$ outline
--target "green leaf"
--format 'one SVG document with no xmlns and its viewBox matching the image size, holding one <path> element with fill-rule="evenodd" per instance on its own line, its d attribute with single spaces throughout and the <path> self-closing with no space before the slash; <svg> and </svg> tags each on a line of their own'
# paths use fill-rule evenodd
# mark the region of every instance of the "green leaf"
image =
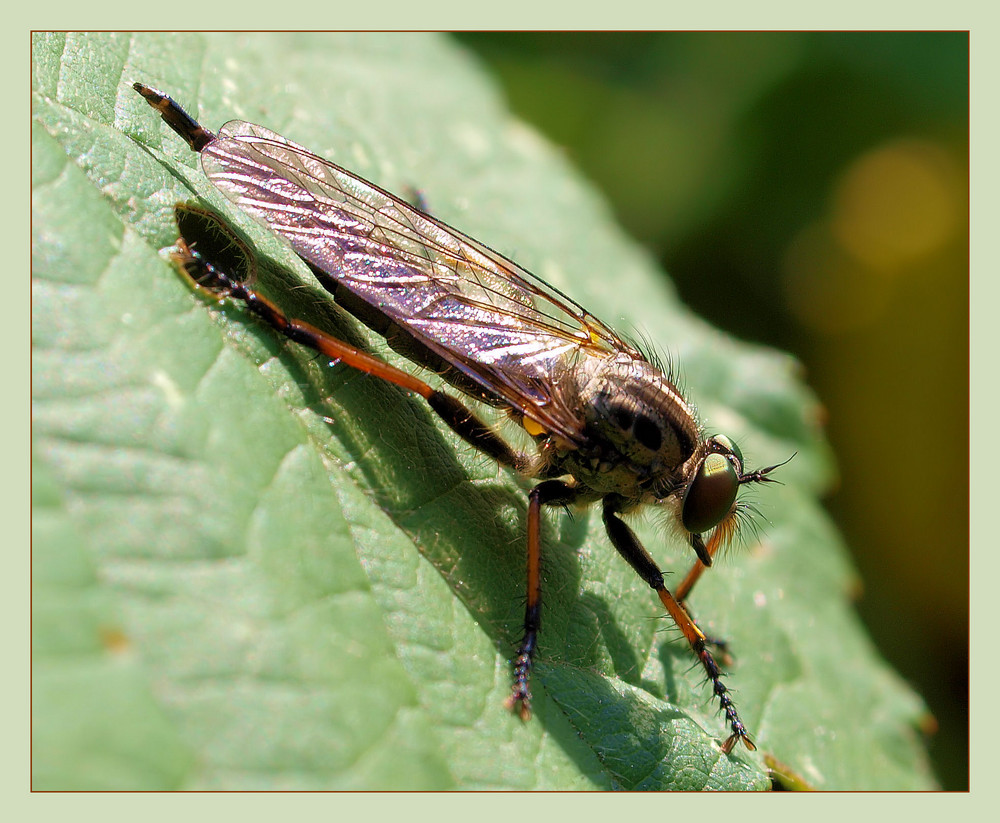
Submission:
<svg viewBox="0 0 1000 823">
<path fill-rule="evenodd" d="M 34 788 L 496 788 L 757 789 L 769 786 L 762 755 L 768 753 L 820 788 L 918 788 L 932 785 L 917 732 L 924 705 L 878 659 L 847 602 L 854 581 L 842 545 L 815 498 L 833 479 L 816 406 L 789 357 L 735 343 L 689 315 L 645 255 L 617 231 L 600 199 L 554 150 L 509 116 L 477 64 L 442 37 L 426 35 L 35 35 L 33 43 Z M 287 308 L 399 363 L 383 344 L 318 302 L 322 293 L 291 253 L 223 201 L 197 170 L 196 158 L 130 88 L 136 79 L 170 92 L 210 129 L 234 117 L 261 123 L 395 191 L 418 186 L 438 216 L 510 255 L 627 332 L 638 328 L 682 367 L 687 389 L 713 430 L 729 433 L 756 466 L 798 455 L 755 500 L 767 517 L 760 534 L 707 573 L 690 601 L 705 630 L 729 640 L 738 660 L 727 680 L 761 752 L 722 754 L 717 743 L 727 732 L 692 657 L 646 587 L 615 554 L 594 511 L 546 513 L 543 628 L 535 680 L 535 717 L 524 725 L 502 708 L 522 613 L 526 485 L 459 442 L 418 399 L 373 379 L 327 366 L 233 307 L 217 307 L 193 293 L 159 252 L 177 238 L 171 210 L 178 200 L 201 200 L 239 228 L 261 255 L 260 287 Z M 693 558 L 650 517 L 633 524 L 663 568 L 682 575 Z"/>
</svg>

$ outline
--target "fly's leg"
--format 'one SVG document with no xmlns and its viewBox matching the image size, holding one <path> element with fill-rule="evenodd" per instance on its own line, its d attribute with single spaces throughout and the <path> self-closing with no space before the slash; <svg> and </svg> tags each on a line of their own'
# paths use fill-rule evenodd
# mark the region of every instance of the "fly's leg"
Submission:
<svg viewBox="0 0 1000 823">
<path fill-rule="evenodd" d="M 706 544 L 700 534 L 691 534 L 690 539 L 691 545 L 698 557 L 684 579 L 677 587 L 675 593 L 676 599 L 681 602 L 685 601 L 705 570 L 712 564 L 712 559 L 723 541 L 724 535 L 722 529 L 716 528 Z"/>
<path fill-rule="evenodd" d="M 304 321 L 289 317 L 275 304 L 245 284 L 230 277 L 195 251 L 181 237 L 172 257 L 190 279 L 219 298 L 231 297 L 242 301 L 250 311 L 287 338 L 316 351 L 330 359 L 414 392 L 425 398 L 433 411 L 466 442 L 503 465 L 518 470 L 525 470 L 530 461 L 528 457 L 515 451 L 461 402 L 410 374 L 351 346 Z"/>
<path fill-rule="evenodd" d="M 702 559 L 697 559 L 680 584 L 676 587 L 674 595 L 677 601 L 683 605 L 693 619 L 691 612 L 685 601 L 708 566 Z M 710 561 L 725 538 L 722 529 L 716 528 L 706 545 L 702 540 L 700 535 L 695 534 L 691 535 L 691 541 L 699 558 L 704 554 Z M 716 650 L 722 663 L 727 666 L 732 665 L 733 660 L 727 641 L 718 637 L 706 636 L 705 642 Z"/>
<path fill-rule="evenodd" d="M 733 517 L 735 507 L 725 519 L 715 527 L 707 543 L 702 538 L 700 534 L 690 534 L 690 545 L 698 558 L 683 580 L 675 590 L 675 598 L 683 605 L 707 567 L 711 566 L 714 556 L 719 548 L 735 531 L 736 521 Z M 781 463 L 739 475 L 739 485 L 753 483 L 773 483 L 780 482 L 769 476 L 774 470 L 788 463 L 794 455 Z M 731 660 L 725 641 L 715 638 L 709 638 L 708 642 L 720 651 L 720 657 Z"/>
<path fill-rule="evenodd" d="M 514 450 L 460 401 L 435 389 L 420 379 L 383 361 L 357 349 L 303 321 L 288 317 L 272 302 L 244 284 L 233 280 L 199 256 L 180 238 L 174 258 L 192 280 L 220 297 L 229 296 L 244 302 L 248 309 L 286 337 L 331 359 L 414 392 L 425 398 L 433 411 L 461 438 L 502 465 L 524 472 L 530 464 L 530 458 Z M 568 504 L 580 496 L 577 490 L 559 480 L 547 480 L 530 491 L 527 524 L 527 595 L 523 638 L 514 659 L 514 684 L 506 705 L 526 720 L 531 716 L 530 671 L 540 625 L 541 607 L 540 559 L 541 555 L 541 524 L 540 511 L 542 506 Z"/>
<path fill-rule="evenodd" d="M 461 438 L 502 465 L 524 472 L 530 465 L 530 458 L 514 450 L 460 401 L 435 389 L 420 379 L 383 361 L 357 349 L 305 322 L 288 316 L 275 304 L 245 284 L 233 279 L 192 249 L 182 236 L 172 256 L 189 279 L 219 299 L 230 297 L 242 301 L 250 311 L 287 338 L 316 351 L 328 358 L 415 392 L 425 398 L 433 411 Z M 540 624 L 541 604 L 540 561 L 540 510 L 543 505 L 569 504 L 579 496 L 579 492 L 561 481 L 548 480 L 535 487 L 530 493 L 527 523 L 527 598 L 523 638 L 514 659 L 514 684 L 507 704 L 525 719 L 530 717 L 530 672 Z"/>
<path fill-rule="evenodd" d="M 734 703 L 727 688 L 721 680 L 721 672 L 708 647 L 707 638 L 697 626 L 681 603 L 666 589 L 662 573 L 631 530 L 618 516 L 621 500 L 612 495 L 605 498 L 603 509 L 603 521 L 608 535 L 615 548 L 656 593 L 670 616 L 681 631 L 701 664 L 712 684 L 713 691 L 726 717 L 731 733 L 721 747 L 727 755 L 740 740 L 750 751 L 756 748 L 739 717 Z"/>
<path fill-rule="evenodd" d="M 433 411 L 457 434 L 465 441 L 503 466 L 514 469 L 522 473 L 526 471 L 531 461 L 529 457 L 512 449 L 507 443 L 460 401 L 452 396 L 424 384 L 428 390 L 428 394 L 419 393 L 424 396 Z"/>
<path fill-rule="evenodd" d="M 548 480 L 533 488 L 529 495 L 527 522 L 527 591 L 523 638 L 513 659 L 514 681 L 511 694 L 506 701 L 507 708 L 518 713 L 523 721 L 531 717 L 530 675 L 541 619 L 541 507 L 547 505 L 567 505 L 579 497 L 580 491 L 559 480 Z"/>
</svg>

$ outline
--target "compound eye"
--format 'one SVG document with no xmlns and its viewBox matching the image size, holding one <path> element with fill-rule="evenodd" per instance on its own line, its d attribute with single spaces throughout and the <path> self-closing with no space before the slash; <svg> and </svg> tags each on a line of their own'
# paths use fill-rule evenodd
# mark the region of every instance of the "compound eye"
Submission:
<svg viewBox="0 0 1000 823">
<path fill-rule="evenodd" d="M 736 498 L 740 483 L 738 467 L 733 463 L 738 459 L 736 454 L 729 456 L 718 453 L 710 453 L 703 459 L 685 493 L 682 504 L 681 517 L 684 527 L 691 533 L 700 534 L 718 525 L 730 511 Z"/>
<path fill-rule="evenodd" d="M 737 445 L 731 439 L 724 435 L 714 435 L 709 441 L 711 450 L 721 454 L 730 454 L 734 456 L 738 462 L 737 470 L 742 472 L 744 464 L 744 459 L 741 451 Z"/>
</svg>

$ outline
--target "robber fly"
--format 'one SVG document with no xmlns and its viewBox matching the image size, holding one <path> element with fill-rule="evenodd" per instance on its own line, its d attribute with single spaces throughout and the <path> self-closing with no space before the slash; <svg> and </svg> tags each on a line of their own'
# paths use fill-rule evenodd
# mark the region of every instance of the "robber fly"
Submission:
<svg viewBox="0 0 1000 823">
<path fill-rule="evenodd" d="M 285 313 L 246 283 L 233 278 L 181 238 L 174 257 L 193 278 L 215 295 L 236 297 L 283 335 L 332 359 L 421 395 L 455 434 L 502 465 L 540 482 L 530 491 L 527 518 L 527 595 L 523 637 L 513 659 L 513 685 L 507 704 L 525 720 L 531 713 L 530 675 L 541 621 L 541 507 L 601 502 L 604 526 L 613 546 L 653 590 L 683 634 L 706 673 L 732 732 L 721 747 L 727 754 L 738 741 L 754 750 L 705 637 L 682 603 L 719 546 L 735 528 L 740 486 L 773 481 L 768 475 L 779 465 L 747 472 L 740 449 L 724 435 L 704 436 L 688 403 L 659 366 L 573 300 L 498 253 L 365 180 L 258 125 L 231 120 L 216 135 L 198 124 L 169 97 L 141 83 L 132 86 L 200 156 L 204 174 L 229 200 L 286 241 L 340 305 L 385 338 L 393 349 L 435 372 L 464 395 L 502 410 L 536 441 L 536 454 L 517 452 L 458 399 Z M 621 516 L 649 503 L 666 508 L 674 516 L 698 560 L 673 595 L 666 589 L 662 572 Z"/>
</svg>

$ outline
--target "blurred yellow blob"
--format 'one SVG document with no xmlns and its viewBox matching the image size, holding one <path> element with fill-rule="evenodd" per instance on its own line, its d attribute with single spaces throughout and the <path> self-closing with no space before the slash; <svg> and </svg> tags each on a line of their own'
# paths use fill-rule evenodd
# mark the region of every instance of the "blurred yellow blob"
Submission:
<svg viewBox="0 0 1000 823">
<path fill-rule="evenodd" d="M 874 272 L 892 276 L 902 268 L 938 251 L 950 241 L 963 223 L 967 205 L 964 177 L 958 165 L 945 149 L 927 140 L 899 139 L 883 145 L 863 155 L 847 168 L 834 192 L 831 214 L 831 232 L 845 250 Z"/>
<path fill-rule="evenodd" d="M 834 185 L 827 217 L 802 229 L 786 251 L 784 266 L 784 286 L 789 309 L 804 327 L 825 334 L 841 335 L 869 328 L 881 321 L 901 298 L 900 285 L 945 274 L 936 256 L 947 253 L 967 224 L 968 202 L 965 172 L 955 157 L 945 147 L 928 140 L 901 138 L 882 144 L 848 164 Z"/>
</svg>

